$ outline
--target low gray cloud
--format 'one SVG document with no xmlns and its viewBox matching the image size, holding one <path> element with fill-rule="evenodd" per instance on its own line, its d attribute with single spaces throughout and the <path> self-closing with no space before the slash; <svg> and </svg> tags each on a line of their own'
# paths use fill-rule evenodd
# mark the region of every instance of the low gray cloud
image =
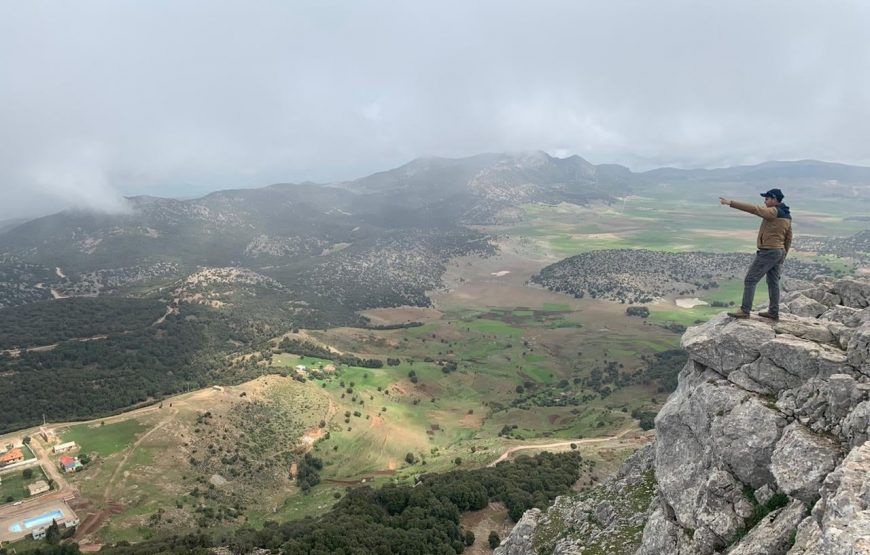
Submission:
<svg viewBox="0 0 870 555">
<path fill-rule="evenodd" d="M 220 188 L 305 180 L 338 181 L 394 166 L 421 155 L 465 156 L 480 152 L 540 149 L 556 154 L 579 154 L 595 162 L 617 162 L 639 169 L 662 165 L 705 167 L 779 159 L 813 158 L 870 165 L 870 54 L 865 37 L 870 5 L 856 1 L 837 2 L 541 1 L 340 2 L 317 0 L 287 2 L 109 0 L 88 2 L 5 2 L 0 28 L 0 218 L 31 215 L 74 205 L 122 211 L 126 194 L 190 195 Z"/>
</svg>

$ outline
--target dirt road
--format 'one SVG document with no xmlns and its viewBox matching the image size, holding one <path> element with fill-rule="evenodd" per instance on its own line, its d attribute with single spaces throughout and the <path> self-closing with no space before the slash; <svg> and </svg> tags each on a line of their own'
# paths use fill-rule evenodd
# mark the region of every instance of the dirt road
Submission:
<svg viewBox="0 0 870 555">
<path fill-rule="evenodd" d="M 492 467 L 506 460 L 518 451 L 525 450 L 541 450 L 568 447 L 572 444 L 581 445 L 603 443 L 620 439 L 632 432 L 639 432 L 640 428 L 628 428 L 613 436 L 602 437 L 598 438 L 588 438 L 564 441 L 555 443 L 545 444 L 529 444 L 512 447 L 508 449 L 497 459 L 487 466 Z"/>
<path fill-rule="evenodd" d="M 107 482 L 103 494 L 103 500 L 104 504 L 108 504 L 111 496 L 111 489 L 118 476 L 121 472 L 132 454 L 149 436 L 169 423 L 177 416 L 177 409 L 171 412 L 171 414 L 151 429 L 139 437 L 127 450 L 122 459 Z"/>
<path fill-rule="evenodd" d="M 38 436 L 33 436 L 29 446 L 33 451 L 47 475 L 51 479 L 56 483 L 59 491 L 69 490 L 71 488 L 55 462 L 51 461 L 50 453 L 47 447 L 43 445 Z"/>
</svg>

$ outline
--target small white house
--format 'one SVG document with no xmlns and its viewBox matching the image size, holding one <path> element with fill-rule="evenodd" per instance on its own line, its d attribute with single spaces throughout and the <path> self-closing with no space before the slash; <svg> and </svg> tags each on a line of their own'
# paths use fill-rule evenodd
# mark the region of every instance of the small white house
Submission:
<svg viewBox="0 0 870 555">
<path fill-rule="evenodd" d="M 215 385 L 211 387 L 213 388 L 212 389 L 216 391 L 223 392 L 224 390 L 223 386 Z"/>
<path fill-rule="evenodd" d="M 77 446 L 75 442 L 66 442 L 53 447 L 53 451 L 55 454 L 62 453 L 66 452 L 73 449 Z"/>
</svg>

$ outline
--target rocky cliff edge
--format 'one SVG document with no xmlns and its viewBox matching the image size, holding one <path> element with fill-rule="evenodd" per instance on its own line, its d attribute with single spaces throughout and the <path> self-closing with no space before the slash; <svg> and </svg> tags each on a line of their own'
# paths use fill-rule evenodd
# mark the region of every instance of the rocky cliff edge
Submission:
<svg viewBox="0 0 870 555">
<path fill-rule="evenodd" d="M 681 342 L 690 359 L 679 375 L 679 386 L 656 417 L 656 441 L 628 460 L 619 475 L 594 490 L 558 499 L 548 511 L 529 510 L 495 555 L 543 554 L 732 555 L 852 555 L 870 552 L 870 280 L 817 278 L 814 282 L 793 283 L 783 299 L 783 313 L 778 323 L 762 319 L 736 320 L 723 315 L 686 331 Z"/>
</svg>

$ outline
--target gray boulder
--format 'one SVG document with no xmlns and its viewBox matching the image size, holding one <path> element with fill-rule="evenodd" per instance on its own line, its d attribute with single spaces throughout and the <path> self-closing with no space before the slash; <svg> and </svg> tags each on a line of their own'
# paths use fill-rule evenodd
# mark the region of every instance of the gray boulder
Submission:
<svg viewBox="0 0 870 555">
<path fill-rule="evenodd" d="M 839 305 L 831 308 L 825 312 L 819 317 L 822 319 L 843 324 L 850 327 L 857 327 L 861 322 L 862 311 L 858 309 Z"/>
<path fill-rule="evenodd" d="M 718 415 L 716 412 L 709 428 L 711 434 L 709 446 L 716 459 L 722 462 L 739 481 L 752 487 L 756 488 L 772 481 L 769 465 L 776 444 L 786 423 L 785 418 L 777 411 L 770 408 L 755 396 L 748 396 L 730 410 Z"/>
<path fill-rule="evenodd" d="M 783 292 L 790 292 L 808 289 L 815 287 L 816 285 L 811 281 L 785 276 L 781 282 Z"/>
<path fill-rule="evenodd" d="M 803 518 L 806 510 L 804 504 L 796 500 L 792 500 L 787 506 L 772 512 L 766 516 L 741 539 L 734 547 L 727 551 L 728 555 L 784 555 L 790 547 L 792 536 Z"/>
<path fill-rule="evenodd" d="M 779 490 L 810 505 L 816 501 L 821 483 L 826 477 L 836 467 L 841 456 L 839 445 L 827 438 L 813 433 L 797 422 L 786 427 L 780 440 L 777 444 L 772 457 L 770 467 Z"/>
<path fill-rule="evenodd" d="M 840 434 L 851 447 L 855 447 L 862 444 L 870 439 L 870 401 L 862 401 L 843 419 Z"/>
<path fill-rule="evenodd" d="M 798 420 L 810 429 L 820 433 L 832 433 L 847 441 L 849 436 L 843 434 L 842 427 L 849 413 L 867 397 L 867 384 L 858 383 L 853 376 L 846 374 L 833 374 L 828 380 L 813 378 L 796 388 L 784 391 L 776 404 L 781 411 Z"/>
<path fill-rule="evenodd" d="M 644 528 L 641 546 L 635 555 L 698 555 L 712 553 L 712 550 L 704 552 L 694 543 L 693 538 L 689 536 L 685 530 L 667 517 L 665 508 L 659 506 L 650 516 Z"/>
<path fill-rule="evenodd" d="M 758 358 L 760 345 L 775 338 L 774 332 L 770 325 L 753 320 L 736 320 L 724 314 L 720 314 L 706 323 L 689 328 L 682 337 L 681 345 L 693 360 L 711 368 L 725 376 L 732 371 Z"/>
<path fill-rule="evenodd" d="M 835 373 L 846 373 L 850 370 L 847 366 L 848 362 L 846 354 L 838 348 L 787 335 L 781 335 L 762 344 L 759 348 L 760 354 L 768 359 L 775 365 L 804 380 L 814 377 L 827 377 Z"/>
<path fill-rule="evenodd" d="M 774 329 L 776 334 L 788 334 L 800 338 L 819 343 L 835 343 L 835 338 L 828 326 L 826 322 L 813 319 L 804 318 L 800 318 L 787 314 L 782 314 L 780 320 L 774 324 Z"/>
<path fill-rule="evenodd" d="M 870 281 L 851 279 L 840 279 L 834 283 L 831 289 L 833 293 L 839 295 L 844 306 L 861 309 L 870 306 Z"/>
<path fill-rule="evenodd" d="M 861 325 L 850 338 L 848 345 L 848 362 L 865 375 L 870 376 L 870 322 L 866 322 Z"/>
<path fill-rule="evenodd" d="M 802 381 L 800 377 L 781 368 L 765 357 L 761 357 L 755 361 L 742 367 L 728 376 L 729 380 L 744 389 L 763 395 L 775 395 L 784 390 L 799 387 Z"/>
<path fill-rule="evenodd" d="M 816 301 L 821 304 L 829 308 L 842 304 L 839 295 L 829 292 L 825 287 L 817 286 L 800 292 L 804 295 L 804 296 Z"/>
<path fill-rule="evenodd" d="M 727 545 L 744 527 L 744 519 L 751 517 L 754 512 L 754 508 L 743 493 L 743 486 L 727 472 L 720 470 L 713 470 L 700 490 L 697 504 L 694 515 L 696 526 L 694 541 L 704 545 L 711 550 Z"/>
<path fill-rule="evenodd" d="M 802 291 L 784 303 L 788 312 L 797 316 L 808 317 L 817 317 L 826 311 L 829 307 L 815 300 L 804 295 Z"/>
<path fill-rule="evenodd" d="M 661 498 L 673 512 L 675 521 L 681 526 L 692 529 L 701 528 L 708 519 L 705 515 L 722 492 L 721 487 L 711 492 L 710 476 L 719 471 L 727 471 L 738 481 L 756 488 L 774 481 L 769 469 L 770 458 L 787 420 L 779 412 L 768 407 L 760 398 L 733 385 L 714 372 L 691 360 L 680 374 L 678 387 L 655 419 L 657 432 L 655 470 Z M 721 506 L 735 501 L 728 497 Z"/>
<path fill-rule="evenodd" d="M 835 471 L 826 478 L 821 489 L 821 497 L 818 503 L 814 506 L 811 517 L 805 519 L 799 526 L 794 545 L 788 553 L 792 555 L 853 555 L 870 553 L 870 443 L 865 443 L 852 450 Z"/>
<path fill-rule="evenodd" d="M 540 509 L 534 508 L 525 512 L 519 521 L 512 530 L 508 537 L 502 540 L 501 544 L 494 551 L 494 555 L 526 555 L 535 553 L 533 546 L 534 540 L 534 534 L 538 526 L 542 513 Z"/>
</svg>

